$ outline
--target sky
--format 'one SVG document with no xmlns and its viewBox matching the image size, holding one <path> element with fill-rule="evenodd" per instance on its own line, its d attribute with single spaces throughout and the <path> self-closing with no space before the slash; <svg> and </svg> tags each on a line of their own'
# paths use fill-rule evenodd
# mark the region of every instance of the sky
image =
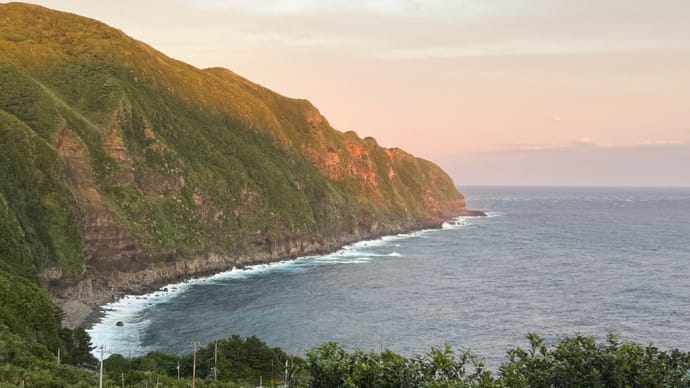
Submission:
<svg viewBox="0 0 690 388">
<path fill-rule="evenodd" d="M 374 136 L 384 147 L 399 147 L 441 165 L 459 185 L 591 185 L 614 186 L 690 186 L 690 0 L 193 0 L 139 1 L 43 0 L 36 3 L 101 20 L 173 57 L 201 68 L 222 66 L 286 96 L 309 99 L 337 130 L 355 130 L 361 137 Z"/>
</svg>

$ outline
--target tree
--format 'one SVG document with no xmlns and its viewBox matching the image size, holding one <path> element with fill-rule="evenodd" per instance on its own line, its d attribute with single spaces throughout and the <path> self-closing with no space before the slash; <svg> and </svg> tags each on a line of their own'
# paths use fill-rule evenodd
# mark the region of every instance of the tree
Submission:
<svg viewBox="0 0 690 388">
<path fill-rule="evenodd" d="M 84 328 L 79 328 L 71 329 L 63 328 L 60 331 L 60 337 L 63 351 L 61 357 L 64 362 L 72 365 L 81 366 L 96 366 L 98 362 L 91 352 L 96 348 L 92 345 L 91 338 Z"/>
</svg>

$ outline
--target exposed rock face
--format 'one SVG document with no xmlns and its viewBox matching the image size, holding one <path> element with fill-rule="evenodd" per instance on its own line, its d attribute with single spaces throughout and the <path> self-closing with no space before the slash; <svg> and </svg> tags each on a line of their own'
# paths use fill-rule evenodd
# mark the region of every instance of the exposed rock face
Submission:
<svg viewBox="0 0 690 388">
<path fill-rule="evenodd" d="M 61 132 L 58 142 L 58 153 L 63 161 L 65 178 L 73 189 L 78 208 L 79 222 L 86 261 L 84 268 L 84 272 L 87 276 L 85 283 L 66 290 L 64 296 L 74 299 L 90 298 L 93 293 L 88 285 L 91 281 L 87 275 L 93 272 L 97 272 L 107 277 L 122 270 L 127 271 L 145 268 L 144 257 L 136 239 L 129 231 L 117 222 L 112 212 L 105 207 L 102 201 L 92 173 L 89 167 L 89 159 L 86 149 L 68 128 L 64 128 Z M 117 159 L 130 163 L 120 139 L 120 148 L 114 153 L 123 159 Z"/>
<path fill-rule="evenodd" d="M 0 162 L 23 167 L 37 189 L 28 194 L 27 183 L 15 177 L 7 186 L 16 191 L 0 193 L 18 211 L 15 236 L 23 236 L 25 245 L 41 256 L 34 269 L 54 297 L 70 311 L 84 311 L 125 292 L 142 292 L 153 286 L 254 263 L 271 261 L 328 251 L 360 239 L 440 225 L 447 217 L 481 214 L 466 210 L 464 200 L 447 174 L 437 166 L 398 149 L 383 149 L 373 139 L 335 130 L 310 102 L 283 97 L 224 69 L 201 70 L 172 59 L 97 21 L 23 4 L 0 4 L 0 80 L 12 86 L 0 88 L 0 130 L 38 140 L 33 157 Z M 50 218 L 50 214 L 61 215 L 60 224 L 74 233 L 63 233 Z M 64 212 L 50 211 L 58 203 L 71 208 Z M 7 31 L 23 39 L 3 39 Z M 35 202 L 28 204 L 17 202 L 24 196 Z M 74 313 L 71 322 L 78 325 L 80 313 Z"/>
<path fill-rule="evenodd" d="M 124 143 L 120 131 L 116 126 L 110 129 L 103 142 L 103 145 L 108 156 L 109 156 L 120 165 L 131 166 L 131 161 L 126 151 Z"/>
<path fill-rule="evenodd" d="M 115 171 L 111 172 L 108 178 L 108 183 L 110 186 L 121 187 L 128 187 L 135 183 L 135 172 L 132 161 L 127 153 L 123 139 L 120 130 L 116 127 L 112 127 L 103 140 L 103 148 L 107 155 L 115 162 L 118 167 Z"/>
<path fill-rule="evenodd" d="M 75 190 L 75 197 L 85 204 L 90 203 L 98 203 L 101 198 L 89 168 L 89 160 L 86 152 L 86 148 L 76 136 L 66 127 L 61 130 L 57 146 L 58 152 L 63 161 L 65 179 L 69 182 L 71 187 Z"/>
</svg>

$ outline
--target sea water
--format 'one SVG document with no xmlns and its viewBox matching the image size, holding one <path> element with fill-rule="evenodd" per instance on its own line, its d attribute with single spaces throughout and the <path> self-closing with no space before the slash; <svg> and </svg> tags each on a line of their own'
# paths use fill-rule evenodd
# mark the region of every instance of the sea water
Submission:
<svg viewBox="0 0 690 388">
<path fill-rule="evenodd" d="M 356 243 L 331 254 L 238 269 L 209 277 L 168 286 L 167 290 L 141 296 L 129 296 L 104 307 L 104 318 L 89 330 L 95 345 L 106 344 L 107 352 L 133 356 L 156 350 L 181 353 L 191 352 L 191 341 L 209 342 L 236 334 L 256 337 L 298 355 L 327 341 L 337 341 L 350 349 L 378 350 L 385 348 L 410 356 L 447 343 L 458 349 L 469 349 L 483 357 L 489 366 L 495 367 L 505 360 L 505 351 L 516 346 L 527 346 L 526 335 L 534 331 L 550 341 L 577 333 L 603 338 L 610 329 L 619 332 L 624 339 L 665 348 L 690 349 L 690 189 L 464 187 L 469 208 L 487 210 L 489 217 L 459 218 L 444 224 L 442 229 L 422 231 Z"/>
</svg>

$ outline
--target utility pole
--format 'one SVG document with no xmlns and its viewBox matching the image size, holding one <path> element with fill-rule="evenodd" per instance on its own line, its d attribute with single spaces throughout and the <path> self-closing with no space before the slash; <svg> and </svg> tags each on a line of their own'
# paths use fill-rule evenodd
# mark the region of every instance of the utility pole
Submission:
<svg viewBox="0 0 690 388">
<path fill-rule="evenodd" d="M 180 378 L 180 361 L 178 357 L 177 368 L 176 367 L 177 371 L 177 379 L 179 382 Z"/>
<path fill-rule="evenodd" d="M 60 363 L 60 349 L 58 346 L 57 355 L 57 364 L 59 367 Z"/>
<path fill-rule="evenodd" d="M 99 388 L 103 388 L 103 359 L 105 348 L 104 344 L 103 346 L 102 344 L 100 347 L 100 363 L 99 382 Z"/>
<path fill-rule="evenodd" d="M 196 359 L 197 347 L 199 344 L 199 342 L 197 341 L 193 341 L 193 367 L 192 384 L 192 388 L 195 388 L 195 383 L 196 365 Z"/>
<path fill-rule="evenodd" d="M 217 351 L 218 353 L 217 341 L 213 344 L 215 345 L 214 352 L 214 380 L 218 381 L 217 380 Z"/>
<path fill-rule="evenodd" d="M 287 357 L 285 360 L 285 384 L 286 386 L 290 386 L 287 381 Z"/>
</svg>

